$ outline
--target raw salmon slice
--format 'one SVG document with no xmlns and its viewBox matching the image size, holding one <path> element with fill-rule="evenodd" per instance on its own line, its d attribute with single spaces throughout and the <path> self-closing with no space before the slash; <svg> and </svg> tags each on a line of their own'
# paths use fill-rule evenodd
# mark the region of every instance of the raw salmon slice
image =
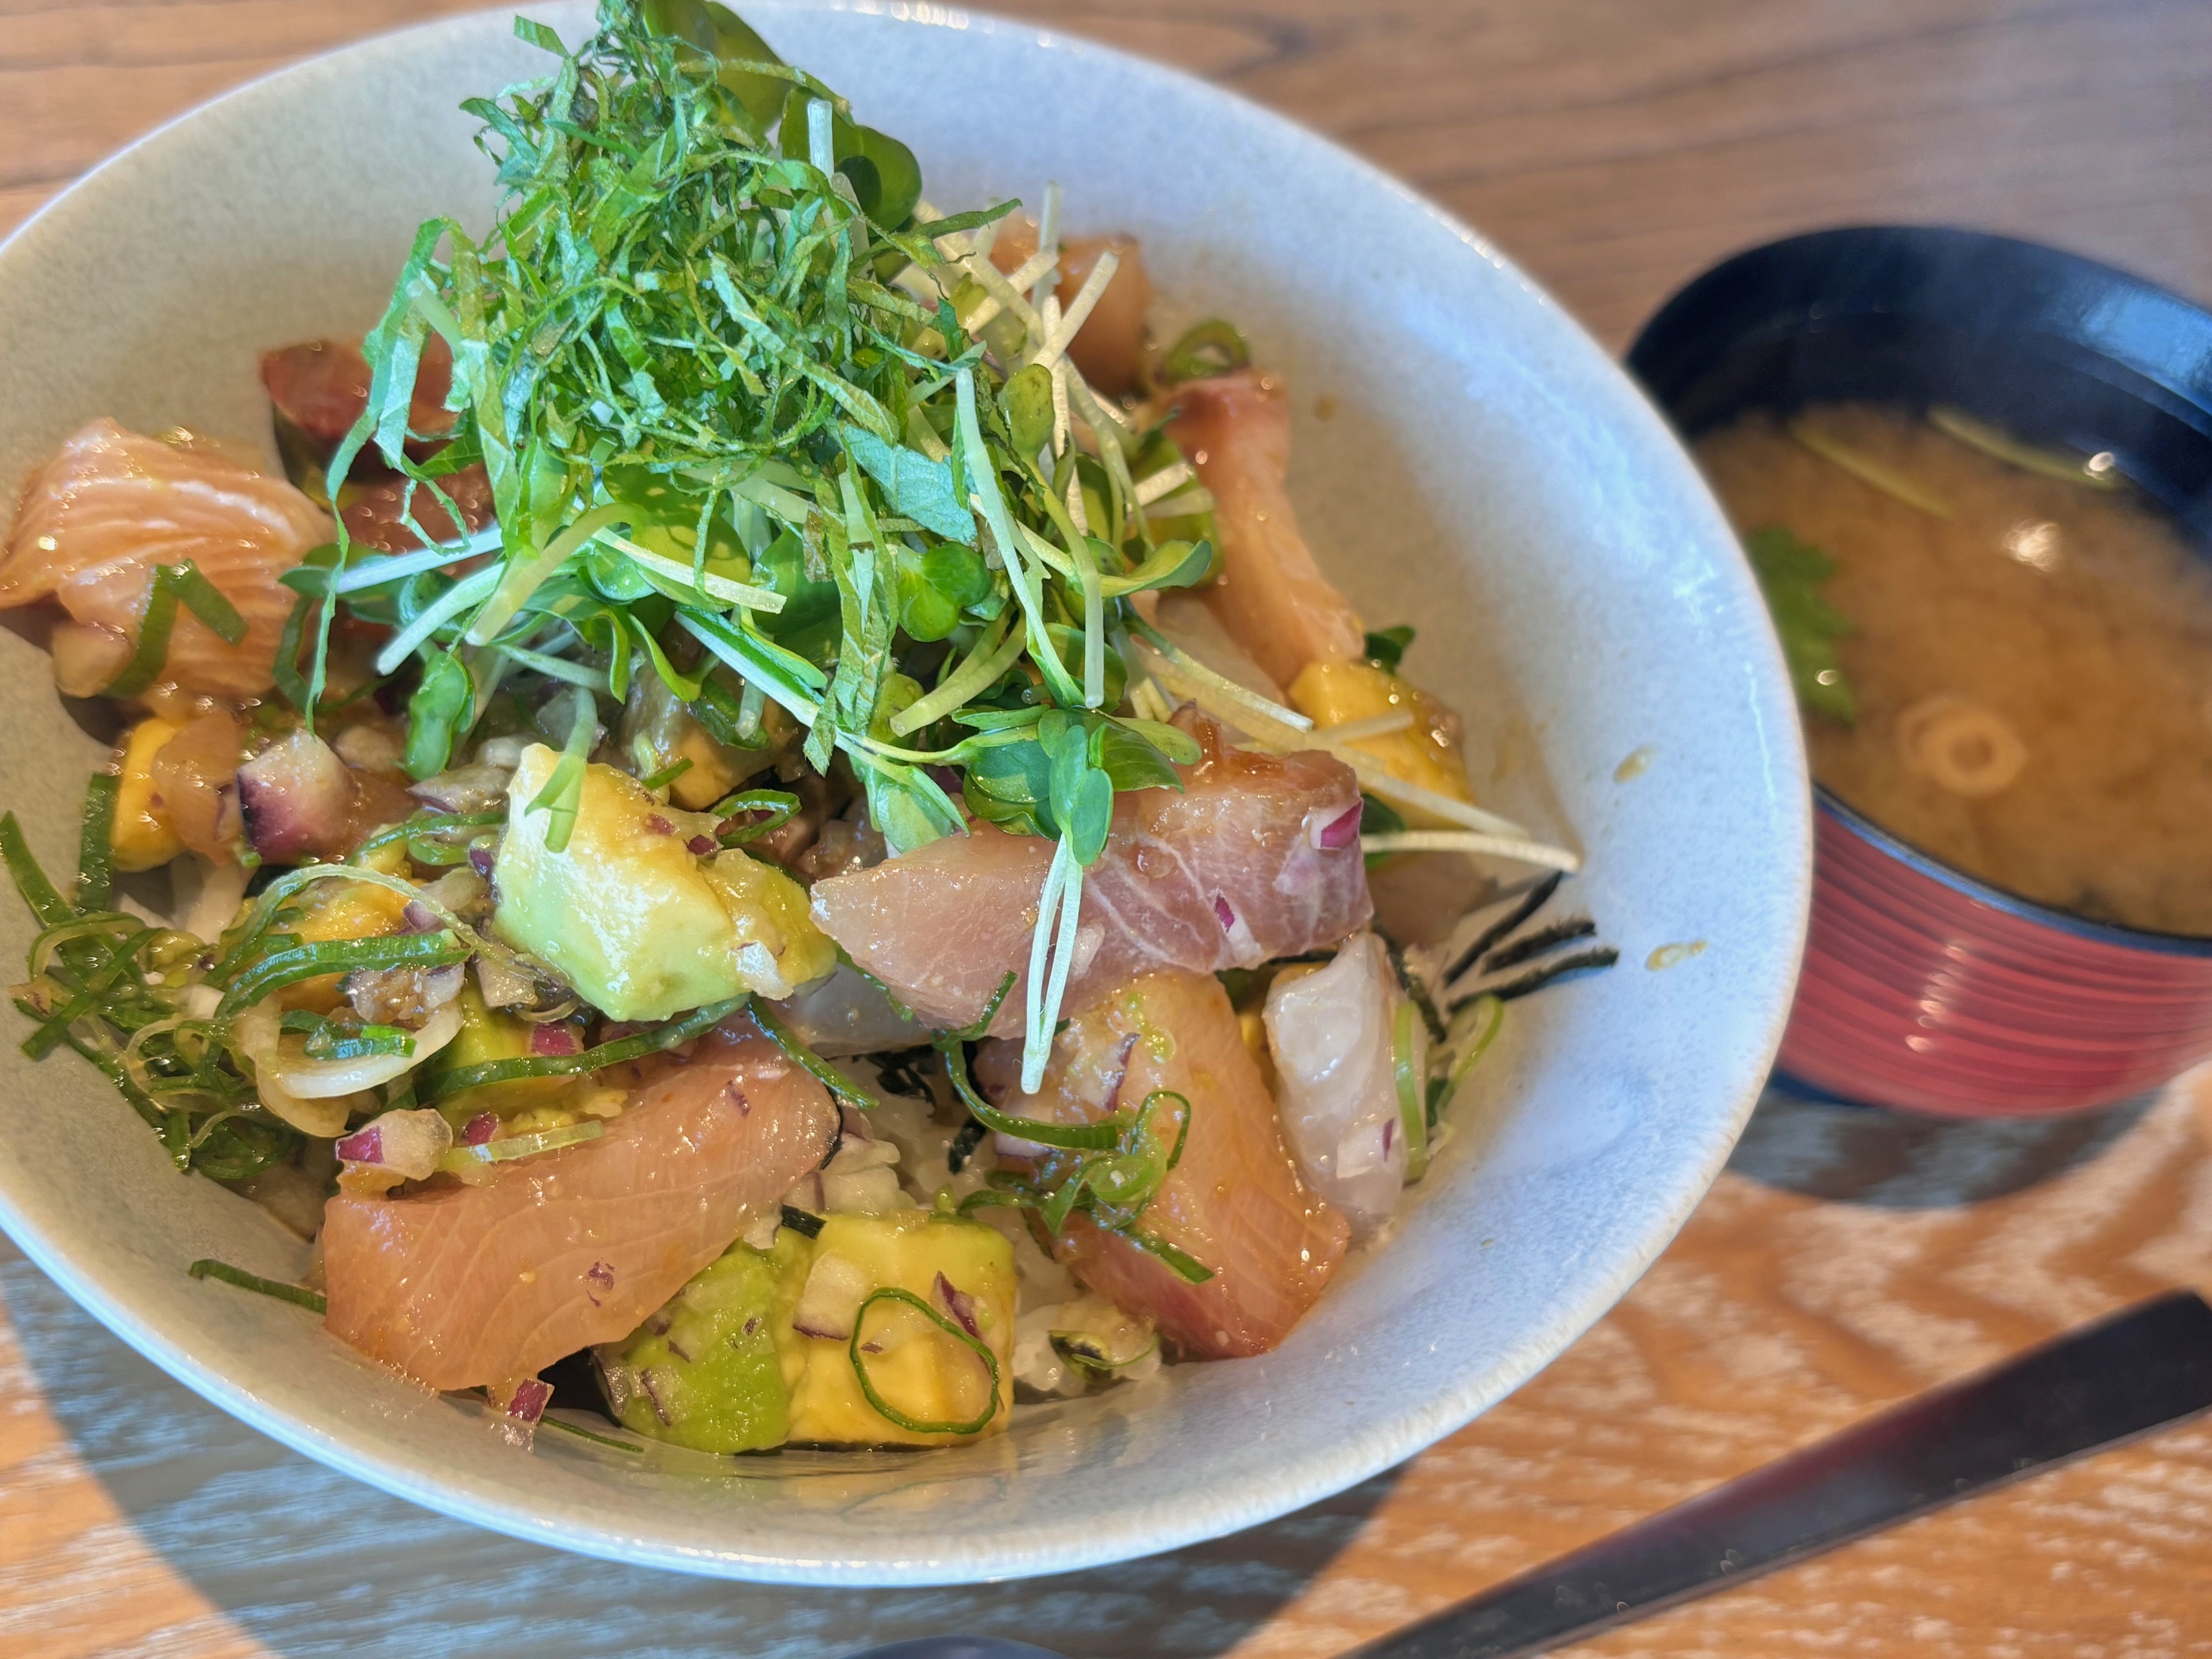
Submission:
<svg viewBox="0 0 2212 1659">
<path fill-rule="evenodd" d="M 1093 1121 L 1118 1107 L 1134 1110 L 1156 1090 L 1170 1090 L 1191 1102 L 1183 1158 L 1138 1218 L 1138 1228 L 1176 1247 L 1213 1272 L 1207 1282 L 1193 1285 L 1137 1244 L 1079 1214 L 1072 1219 L 1057 1251 L 1086 1286 L 1128 1310 L 1147 1312 L 1188 1354 L 1209 1359 L 1243 1357 L 1276 1347 L 1319 1296 L 1342 1260 L 1349 1234 L 1346 1219 L 1305 1185 L 1284 1142 L 1276 1109 L 1221 984 L 1210 975 L 1169 970 L 1142 975 L 1112 988 L 1077 1014 L 1055 1043 L 1042 1090 L 1033 1097 L 1018 1092 L 1019 1044 L 994 1041 L 978 1054 L 977 1075 L 1002 1110 L 1056 1124 Z"/>
<path fill-rule="evenodd" d="M 53 643 L 57 683 L 70 695 L 93 695 L 114 679 L 129 660 L 157 567 L 191 560 L 240 612 L 249 626 L 246 639 L 234 648 L 180 607 L 172 633 L 165 678 L 191 694 L 241 700 L 270 690 L 278 639 L 295 597 L 276 579 L 332 533 L 330 520 L 293 486 L 201 448 L 182 448 L 134 433 L 104 417 L 82 428 L 28 481 L 0 568 L 0 610 L 56 599 L 71 618 L 56 629 Z"/>
<path fill-rule="evenodd" d="M 513 1382 L 585 1346 L 625 1337 L 830 1152 L 839 1121 L 826 1091 L 747 1021 L 703 1042 L 693 1058 L 646 1078 L 601 1139 L 514 1164 L 487 1186 L 437 1188 L 393 1198 L 339 1194 L 326 1204 L 323 1237 L 328 1300 L 327 1328 L 360 1351 L 434 1389 L 448 1389 Z"/>
<path fill-rule="evenodd" d="M 1181 385 L 1171 395 L 1180 411 L 1169 434 L 1195 467 L 1213 498 L 1223 562 L 1221 579 L 1203 595 L 1228 633 L 1281 685 L 1289 686 L 1310 661 L 1358 661 L 1365 653 L 1364 623 L 1341 593 L 1323 576 L 1298 526 L 1286 489 L 1292 420 L 1289 395 L 1279 376 L 1249 369 Z"/>
<path fill-rule="evenodd" d="M 1354 774 L 1320 750 L 1278 757 L 1229 749 L 1213 722 L 1187 709 L 1176 718 L 1200 743 L 1200 761 L 1181 770 L 1182 793 L 1159 787 L 1119 795 L 1106 850 L 1085 875 L 1076 957 L 1065 1006 L 1147 968 L 1172 967 L 1211 973 L 1331 945 L 1364 926 L 1372 912 L 1357 831 L 1360 801 Z M 945 1028 L 974 1021 L 1009 969 L 1025 975 L 1038 902 L 1054 844 L 976 823 L 967 836 L 945 837 L 866 871 L 818 881 L 811 890 L 815 921 L 922 1018 Z M 1001 1036 L 1018 1031 L 1024 993 L 1018 981 L 992 1028 Z"/>
</svg>

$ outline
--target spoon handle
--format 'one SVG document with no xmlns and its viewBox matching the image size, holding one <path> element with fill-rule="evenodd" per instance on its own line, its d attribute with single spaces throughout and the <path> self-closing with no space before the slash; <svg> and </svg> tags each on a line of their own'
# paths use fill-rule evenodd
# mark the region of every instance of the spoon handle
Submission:
<svg viewBox="0 0 2212 1659">
<path fill-rule="evenodd" d="M 2147 1433 L 2212 1407 L 2212 1308 L 2193 1292 L 2170 1293 L 2051 1343 L 1977 1376 L 1932 1391 L 1454 1607 L 1358 1651 L 1352 1659 L 1510 1659 L 1636 1619 L 2057 1463 Z"/>
</svg>

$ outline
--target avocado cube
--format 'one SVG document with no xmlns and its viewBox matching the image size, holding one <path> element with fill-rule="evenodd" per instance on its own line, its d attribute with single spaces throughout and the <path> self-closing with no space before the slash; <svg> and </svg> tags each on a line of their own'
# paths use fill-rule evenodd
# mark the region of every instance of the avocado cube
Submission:
<svg viewBox="0 0 2212 1659">
<path fill-rule="evenodd" d="M 495 865 L 495 931 L 505 942 L 537 956 L 592 1004 L 616 1020 L 656 1021 L 749 992 L 779 1000 L 836 966 L 836 947 L 810 920 L 805 891 L 781 871 L 738 851 L 694 852 L 694 846 L 713 843 L 714 820 L 663 804 L 628 774 L 599 763 L 586 767 L 570 839 L 559 852 L 547 846 L 550 811 L 532 807 L 561 757 L 540 744 L 526 750 L 509 787 L 508 824 Z"/>
<path fill-rule="evenodd" d="M 811 1252 L 805 1239 L 786 1229 L 770 1252 L 739 1243 L 692 1279 L 681 1291 L 624 1341 L 603 1345 L 594 1351 L 612 1413 L 622 1424 L 641 1435 L 707 1453 L 734 1453 L 769 1449 L 785 1442 L 788 1420 L 785 1380 L 773 1322 L 780 1284 L 795 1270 L 801 1277 Z"/>
<path fill-rule="evenodd" d="M 1016 1277 L 1011 1245 L 1002 1233 L 977 1222 L 920 1208 L 872 1216 L 835 1215 L 825 1218 L 805 1275 L 784 1280 L 776 1328 L 790 1398 L 789 1437 L 793 1443 L 848 1445 L 951 1445 L 1006 1430 L 1012 1405 Z M 990 1372 L 973 1347 L 947 1334 L 910 1305 L 886 1297 L 860 1310 L 870 1294 L 886 1286 L 902 1289 L 957 1323 L 963 1312 L 995 1360 L 998 1405 L 981 1430 L 970 1434 L 905 1427 L 869 1401 L 853 1359 L 853 1320 L 860 1316 L 862 1362 L 877 1397 L 914 1424 L 965 1423 L 975 1418 L 990 1398 Z"/>
</svg>

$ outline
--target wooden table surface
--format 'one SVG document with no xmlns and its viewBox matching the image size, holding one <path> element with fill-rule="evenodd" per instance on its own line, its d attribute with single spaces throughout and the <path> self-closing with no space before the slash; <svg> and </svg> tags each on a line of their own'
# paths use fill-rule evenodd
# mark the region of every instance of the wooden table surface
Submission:
<svg viewBox="0 0 2212 1659">
<path fill-rule="evenodd" d="M 574 1559 L 457 1526 L 331 1474 L 239 1426 L 132 1356 L 12 1252 L 0 1255 L 0 1650 L 14 1656 L 611 1655 L 805 1656 L 933 1631 L 1026 1634 L 1085 1659 L 1147 1655 L 1324 1656 L 1803 1443 L 1877 1407 L 2169 1285 L 2212 1281 L 2212 1087 L 2062 1125 L 1945 1126 L 1771 1098 L 1710 1199 L 1668 1254 L 1613 1314 L 1517 1396 L 1411 1463 L 1316 1509 L 1216 1544 L 1106 1571 L 973 1590 L 823 1595 L 702 1583 Z M 1953 222 L 2027 234 L 2125 264 L 2198 297 L 2212 296 L 2212 10 L 2203 0 L 1139 0 L 1095 10 L 1077 1 L 1014 9 L 1212 76 L 1326 131 L 1441 200 L 1486 232 L 1617 349 L 1671 288 L 1727 251 L 1802 227 L 1878 218 Z M 1577 1656 L 1956 1655 L 2024 1659 L 2212 1653 L 2212 1425 L 2199 1423 L 2103 1455 L 1571 1650 Z M 123 143 L 205 97 L 303 55 L 461 5 L 406 0 L 0 0 L 0 230 Z"/>
</svg>

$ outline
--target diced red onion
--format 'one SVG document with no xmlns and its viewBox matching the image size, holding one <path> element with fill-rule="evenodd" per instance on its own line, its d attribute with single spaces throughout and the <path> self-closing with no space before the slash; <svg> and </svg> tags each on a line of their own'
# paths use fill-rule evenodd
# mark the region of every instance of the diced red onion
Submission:
<svg viewBox="0 0 2212 1659">
<path fill-rule="evenodd" d="M 553 1388 L 540 1378 L 526 1378 L 517 1384 L 505 1408 L 506 1416 L 520 1422 L 534 1425 L 541 1419 L 553 1394 Z"/>
<path fill-rule="evenodd" d="M 643 822 L 643 827 L 650 833 L 665 836 L 673 834 L 675 826 L 670 820 L 658 813 L 647 814 Z"/>
<path fill-rule="evenodd" d="M 495 862 L 494 848 L 489 843 L 478 842 L 471 845 L 468 853 L 469 866 L 480 875 L 489 878 L 492 874 Z"/>
<path fill-rule="evenodd" d="M 934 1297 L 947 1314 L 961 1326 L 969 1336 L 980 1339 L 981 1332 L 975 1316 L 975 1304 L 973 1296 L 953 1286 L 943 1273 L 939 1272 L 936 1276 L 933 1290 Z"/>
<path fill-rule="evenodd" d="M 336 1152 L 343 1163 L 381 1168 L 409 1180 L 423 1180 L 436 1170 L 440 1158 L 451 1148 L 453 1139 L 450 1127 L 441 1115 L 433 1109 L 408 1109 L 386 1112 L 359 1131 L 338 1139 Z"/>
<path fill-rule="evenodd" d="M 1228 940 L 1231 963 L 1241 967 L 1256 967 L 1267 954 L 1260 945 L 1250 927 L 1225 896 L 1217 893 L 1212 902 L 1214 913 Z"/>
<path fill-rule="evenodd" d="M 575 1032 L 565 1024 L 548 1024 L 532 1026 L 530 1037 L 530 1054 L 538 1057 L 562 1057 L 574 1055 L 581 1052 L 581 1044 Z"/>
<path fill-rule="evenodd" d="M 511 1445 L 526 1450 L 533 1443 L 536 1430 L 554 1393 L 550 1385 L 533 1376 L 516 1383 L 494 1423 L 501 1435 Z M 493 1400 L 497 1403 L 496 1390 Z"/>
<path fill-rule="evenodd" d="M 463 1143 L 469 1146 L 483 1146 L 494 1139 L 500 1126 L 500 1119 L 490 1111 L 482 1111 L 469 1119 L 462 1133 Z"/>
<path fill-rule="evenodd" d="M 687 843 L 687 850 L 697 856 L 705 856 L 717 850 L 718 843 L 711 837 L 702 835 L 692 836 Z"/>
<path fill-rule="evenodd" d="M 408 902 L 402 913 L 403 926 L 406 932 L 417 933 L 434 931 L 442 925 L 437 915 L 417 899 Z"/>
<path fill-rule="evenodd" d="M 1314 844 L 1325 850 L 1339 850 L 1356 846 L 1359 840 L 1362 815 L 1362 806 L 1355 805 L 1336 817 L 1317 827 Z"/>
</svg>

